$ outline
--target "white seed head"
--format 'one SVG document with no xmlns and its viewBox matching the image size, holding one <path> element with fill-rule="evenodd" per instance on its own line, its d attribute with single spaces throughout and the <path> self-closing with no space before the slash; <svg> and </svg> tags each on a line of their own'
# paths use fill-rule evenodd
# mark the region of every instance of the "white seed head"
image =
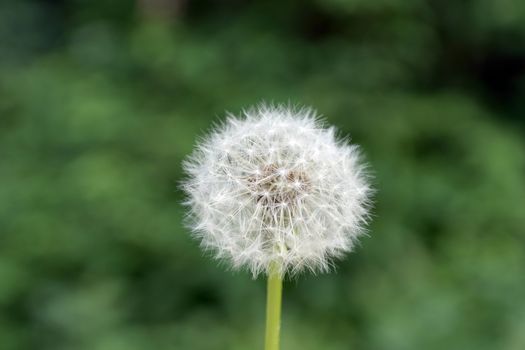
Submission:
<svg viewBox="0 0 525 350">
<path fill-rule="evenodd" d="M 367 176 L 357 147 L 337 138 L 334 127 L 326 128 L 313 109 L 263 105 L 244 111 L 242 118 L 230 117 L 199 143 L 195 151 L 183 164 L 188 177 L 183 184 L 187 197 L 186 203 L 190 209 L 190 226 L 204 249 L 214 252 L 217 258 L 229 261 L 234 268 L 247 268 L 255 276 L 277 268 L 280 274 L 294 274 L 307 269 L 315 273 L 329 270 L 333 260 L 352 250 L 357 238 L 362 234 L 367 220 L 371 189 L 367 181 Z"/>
</svg>

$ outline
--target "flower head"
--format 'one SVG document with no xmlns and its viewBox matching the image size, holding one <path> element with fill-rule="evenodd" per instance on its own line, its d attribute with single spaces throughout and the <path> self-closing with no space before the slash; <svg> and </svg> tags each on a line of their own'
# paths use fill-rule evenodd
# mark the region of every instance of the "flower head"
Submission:
<svg viewBox="0 0 525 350">
<path fill-rule="evenodd" d="M 213 251 L 217 258 L 227 260 L 236 268 L 248 268 L 255 277 L 260 273 L 269 273 L 276 265 L 280 274 L 301 272 L 306 269 L 316 272 L 328 271 L 332 261 L 352 249 L 366 222 L 371 191 L 357 147 L 337 138 L 334 127 L 326 127 L 311 108 L 294 109 L 283 106 L 262 106 L 244 112 L 243 118 L 230 117 L 199 143 L 195 151 L 184 164 L 188 177 L 183 186 L 187 196 L 187 204 L 190 208 L 191 227 L 204 248 Z"/>
</svg>

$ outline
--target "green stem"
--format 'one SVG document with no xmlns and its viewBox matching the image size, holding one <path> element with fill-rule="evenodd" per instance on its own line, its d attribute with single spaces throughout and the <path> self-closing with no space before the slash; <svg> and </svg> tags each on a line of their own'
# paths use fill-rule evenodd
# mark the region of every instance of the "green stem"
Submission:
<svg viewBox="0 0 525 350">
<path fill-rule="evenodd" d="M 271 270 L 274 270 L 269 274 L 267 284 L 267 295 L 266 318 L 265 350 L 279 350 L 280 319 L 281 317 L 282 287 L 282 278 L 276 268 Z"/>
</svg>

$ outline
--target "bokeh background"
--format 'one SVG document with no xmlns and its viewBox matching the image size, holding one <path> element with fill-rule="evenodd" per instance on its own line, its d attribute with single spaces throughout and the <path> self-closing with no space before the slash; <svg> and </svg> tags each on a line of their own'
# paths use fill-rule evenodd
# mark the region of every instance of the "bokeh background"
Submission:
<svg viewBox="0 0 525 350">
<path fill-rule="evenodd" d="M 375 175 L 376 203 L 369 237 L 330 275 L 298 277 L 285 283 L 282 348 L 288 350 L 525 349 L 525 3 L 521 0 L 490 1 L 394 0 L 191 1 L 177 0 L 63 0 L 51 1 L 3 0 L 0 4 L 0 350 L 263 349 L 265 282 L 242 272 L 233 273 L 202 253 L 182 224 L 181 162 L 198 138 L 228 111 L 235 113 L 262 100 L 311 105 L 362 147 Z"/>
</svg>

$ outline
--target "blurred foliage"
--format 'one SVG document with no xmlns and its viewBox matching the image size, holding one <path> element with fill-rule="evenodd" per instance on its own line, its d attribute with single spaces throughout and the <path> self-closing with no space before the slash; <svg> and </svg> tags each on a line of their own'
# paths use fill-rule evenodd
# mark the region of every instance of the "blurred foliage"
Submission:
<svg viewBox="0 0 525 350">
<path fill-rule="evenodd" d="M 525 2 L 518 0 L 492 1 L 385 0 L 231 1 L 28 1 L 4 0 L 0 6 L 0 349 L 8 350 L 261 349 L 264 318 L 264 281 L 252 281 L 247 273 L 233 273 L 204 256 L 181 223 L 184 214 L 177 185 L 182 176 L 180 162 L 191 151 L 194 140 L 225 114 L 262 100 L 312 105 L 362 147 L 373 169 L 378 192 L 370 234 L 355 253 L 339 263 L 336 273 L 318 276 L 302 276 L 285 284 L 283 349 L 389 349 L 497 349 L 518 350 L 525 349 L 525 211 L 525 141 L 524 137 L 525 59 Z"/>
</svg>

